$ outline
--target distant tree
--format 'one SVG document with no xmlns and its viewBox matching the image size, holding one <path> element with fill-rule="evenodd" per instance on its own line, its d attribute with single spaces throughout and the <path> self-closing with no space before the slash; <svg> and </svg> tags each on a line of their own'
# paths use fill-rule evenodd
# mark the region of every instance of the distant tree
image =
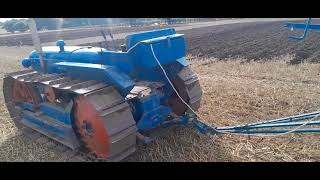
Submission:
<svg viewBox="0 0 320 180">
<path fill-rule="evenodd" d="M 126 24 L 133 25 L 136 23 L 136 19 L 134 18 L 118 18 L 117 21 L 121 22 Z"/>
<path fill-rule="evenodd" d="M 8 32 L 14 33 L 15 29 L 14 31 L 14 25 L 13 21 L 9 20 L 11 21 L 5 21 L 3 25 L 3 28 Z"/>
<path fill-rule="evenodd" d="M 3 28 L 8 32 L 14 33 L 16 31 L 15 26 L 16 23 L 19 22 L 19 21 L 15 19 L 10 19 L 12 20 L 5 21 L 3 25 Z"/>
<path fill-rule="evenodd" d="M 36 18 L 33 20 L 35 20 L 37 27 L 38 30 L 42 30 L 45 29 L 50 30 L 54 30 L 59 28 L 59 24 L 61 23 L 59 19 L 55 18 Z"/>
<path fill-rule="evenodd" d="M 108 24 L 107 18 L 88 18 L 88 24 L 91 25 L 101 25 Z"/>
<path fill-rule="evenodd" d="M 172 18 L 161 18 L 165 23 L 170 24 L 172 23 Z"/>
<path fill-rule="evenodd" d="M 29 29 L 28 24 L 24 21 L 17 21 L 19 22 L 15 23 L 13 29 L 14 27 L 15 31 L 24 32 L 28 30 Z"/>
<path fill-rule="evenodd" d="M 25 19 L 10 19 L 12 20 L 5 21 L 3 24 L 3 28 L 8 32 L 14 33 L 15 31 L 24 32 L 28 30 L 29 28 L 27 23 Z"/>
<path fill-rule="evenodd" d="M 64 18 L 63 21 L 63 23 L 62 27 L 65 28 L 73 27 L 84 26 L 88 25 L 88 19 L 86 18 Z"/>
<path fill-rule="evenodd" d="M 166 18 L 166 20 L 168 24 L 172 24 L 172 18 Z"/>
<path fill-rule="evenodd" d="M 109 24 L 110 21 L 107 20 L 107 18 L 64 18 L 62 27 L 64 28 L 75 27 L 91 25 L 102 25 Z"/>
</svg>

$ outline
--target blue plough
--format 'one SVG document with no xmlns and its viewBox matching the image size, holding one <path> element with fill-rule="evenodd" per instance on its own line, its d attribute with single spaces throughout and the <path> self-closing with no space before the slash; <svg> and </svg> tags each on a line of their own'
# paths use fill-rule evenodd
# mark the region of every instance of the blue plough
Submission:
<svg viewBox="0 0 320 180">
<path fill-rule="evenodd" d="M 320 128 L 316 127 L 320 124 L 320 120 L 317 120 L 320 115 L 319 111 L 315 112 L 297 115 L 276 119 L 269 120 L 248 124 L 234 126 L 218 127 L 214 127 L 202 121 L 197 118 L 191 118 L 192 125 L 200 132 L 204 134 L 236 134 L 240 135 L 261 136 L 275 136 L 282 135 L 290 133 L 320 133 Z M 289 36 L 289 39 L 296 40 L 301 40 L 305 39 L 309 30 L 320 30 L 320 25 L 316 24 L 312 24 L 312 18 L 308 18 L 305 23 L 293 23 L 289 22 L 285 23 L 285 27 L 290 28 L 292 32 L 295 29 L 303 29 L 304 31 L 301 36 Z"/>
</svg>

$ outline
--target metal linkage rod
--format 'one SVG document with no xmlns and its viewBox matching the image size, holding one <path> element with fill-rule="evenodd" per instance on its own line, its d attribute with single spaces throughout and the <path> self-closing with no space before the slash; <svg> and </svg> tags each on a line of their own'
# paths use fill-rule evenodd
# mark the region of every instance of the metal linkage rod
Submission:
<svg viewBox="0 0 320 180">
<path fill-rule="evenodd" d="M 236 131 L 231 133 L 237 134 L 238 133 L 251 135 L 249 134 L 278 134 L 285 133 L 292 130 L 288 129 L 280 129 L 282 130 L 270 129 L 272 130 L 268 130 L 252 131 Z M 313 128 L 309 129 L 298 129 L 294 131 L 290 132 L 291 133 L 318 133 L 320 132 L 320 128 Z M 226 134 L 228 132 L 227 130 Z"/>
<path fill-rule="evenodd" d="M 252 129 L 269 128 L 287 127 L 291 127 L 298 126 L 305 124 L 307 122 L 290 122 L 288 123 L 269 124 L 264 124 L 253 126 L 245 126 L 241 128 L 230 129 L 226 129 L 216 128 L 219 130 L 223 130 L 232 132 L 235 131 L 246 131 Z M 313 121 L 307 124 L 306 125 L 306 126 L 315 125 L 320 125 L 320 121 Z"/>
<path fill-rule="evenodd" d="M 286 133 L 292 131 L 292 133 L 313 133 L 320 132 L 320 128 L 300 129 L 295 130 L 289 129 L 278 129 L 288 127 L 307 126 L 316 126 L 320 125 L 320 121 L 300 121 L 303 120 L 318 118 L 320 112 L 313 112 L 309 113 L 282 118 L 255 123 L 236 126 L 222 127 L 213 127 L 206 123 L 196 118 L 192 119 L 191 120 L 193 127 L 197 129 L 200 133 L 205 134 L 224 134 L 224 133 L 248 135 L 261 134 L 277 134 Z"/>
<path fill-rule="evenodd" d="M 291 116 L 283 118 L 276 119 L 270 120 L 254 123 L 247 124 L 243 125 L 233 126 L 224 127 L 216 128 L 219 130 L 225 130 L 236 129 L 240 129 L 244 128 L 253 127 L 258 125 L 267 124 L 284 123 L 286 123 L 303 120 L 309 119 L 314 117 L 320 114 L 320 112 L 311 112 L 313 113 L 308 113 L 299 115 Z"/>
</svg>

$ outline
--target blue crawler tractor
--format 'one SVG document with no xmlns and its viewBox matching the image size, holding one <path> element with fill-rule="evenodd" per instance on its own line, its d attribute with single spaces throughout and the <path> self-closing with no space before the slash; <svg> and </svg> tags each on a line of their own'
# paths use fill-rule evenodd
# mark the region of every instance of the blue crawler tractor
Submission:
<svg viewBox="0 0 320 180">
<path fill-rule="evenodd" d="M 311 128 L 301 129 L 301 127 L 319 125 L 320 121 L 314 120 L 320 116 L 320 112 L 316 112 L 237 126 L 221 127 L 214 127 L 202 121 L 196 111 L 199 110 L 202 93 L 198 77 L 192 72 L 186 59 L 185 40 L 183 34 L 177 34 L 174 29 L 170 28 L 133 34 L 127 36 L 121 51 L 110 51 L 101 47 L 81 46 L 67 46 L 63 40 L 56 41 L 56 46 L 50 46 L 32 51 L 28 57 L 22 60 L 22 65 L 27 69 L 7 74 L 4 78 L 3 87 L 5 102 L 11 117 L 17 127 L 21 129 L 30 128 L 74 150 L 79 150 L 91 154 L 95 158 L 112 161 L 119 161 L 133 153 L 136 149 L 137 137 L 145 142 L 152 140 L 147 134 L 156 128 L 166 125 L 175 124 L 190 125 L 202 133 L 207 134 L 276 135 L 290 133 L 301 133 L 320 132 L 320 128 Z M 311 25 L 311 18 L 304 24 L 286 23 L 287 27 L 304 29 L 304 35 L 292 39 L 303 39 L 309 29 L 320 29 L 320 25 Z M 294 129 L 283 129 L 288 127 L 298 127 Z"/>
<path fill-rule="evenodd" d="M 164 29 L 130 35 L 126 37 L 126 42 L 121 51 L 109 51 L 103 48 L 87 46 L 66 46 L 63 40 L 57 41 L 56 46 L 43 47 L 42 52 L 32 51 L 28 58 L 22 59 L 22 65 L 27 69 L 6 75 L 3 85 L 5 100 L 9 112 L 17 127 L 27 126 L 73 149 L 84 147 L 98 158 L 114 161 L 118 161 L 126 157 L 135 151 L 137 133 L 143 137 L 143 133 L 147 132 L 167 122 L 185 118 L 188 108 L 176 94 L 170 84 L 171 82 L 184 101 L 195 110 L 199 109 L 202 93 L 198 78 L 189 68 L 185 56 L 185 40 L 183 34 L 177 34 L 174 29 Z M 162 69 L 167 73 L 164 77 Z"/>
</svg>

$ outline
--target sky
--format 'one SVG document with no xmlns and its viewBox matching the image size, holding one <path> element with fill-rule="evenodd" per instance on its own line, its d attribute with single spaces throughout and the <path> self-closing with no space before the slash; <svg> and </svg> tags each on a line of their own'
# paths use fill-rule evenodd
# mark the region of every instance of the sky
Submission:
<svg viewBox="0 0 320 180">
<path fill-rule="evenodd" d="M 0 18 L 0 22 L 4 22 L 8 20 L 15 19 L 27 19 L 25 18 Z"/>
</svg>

